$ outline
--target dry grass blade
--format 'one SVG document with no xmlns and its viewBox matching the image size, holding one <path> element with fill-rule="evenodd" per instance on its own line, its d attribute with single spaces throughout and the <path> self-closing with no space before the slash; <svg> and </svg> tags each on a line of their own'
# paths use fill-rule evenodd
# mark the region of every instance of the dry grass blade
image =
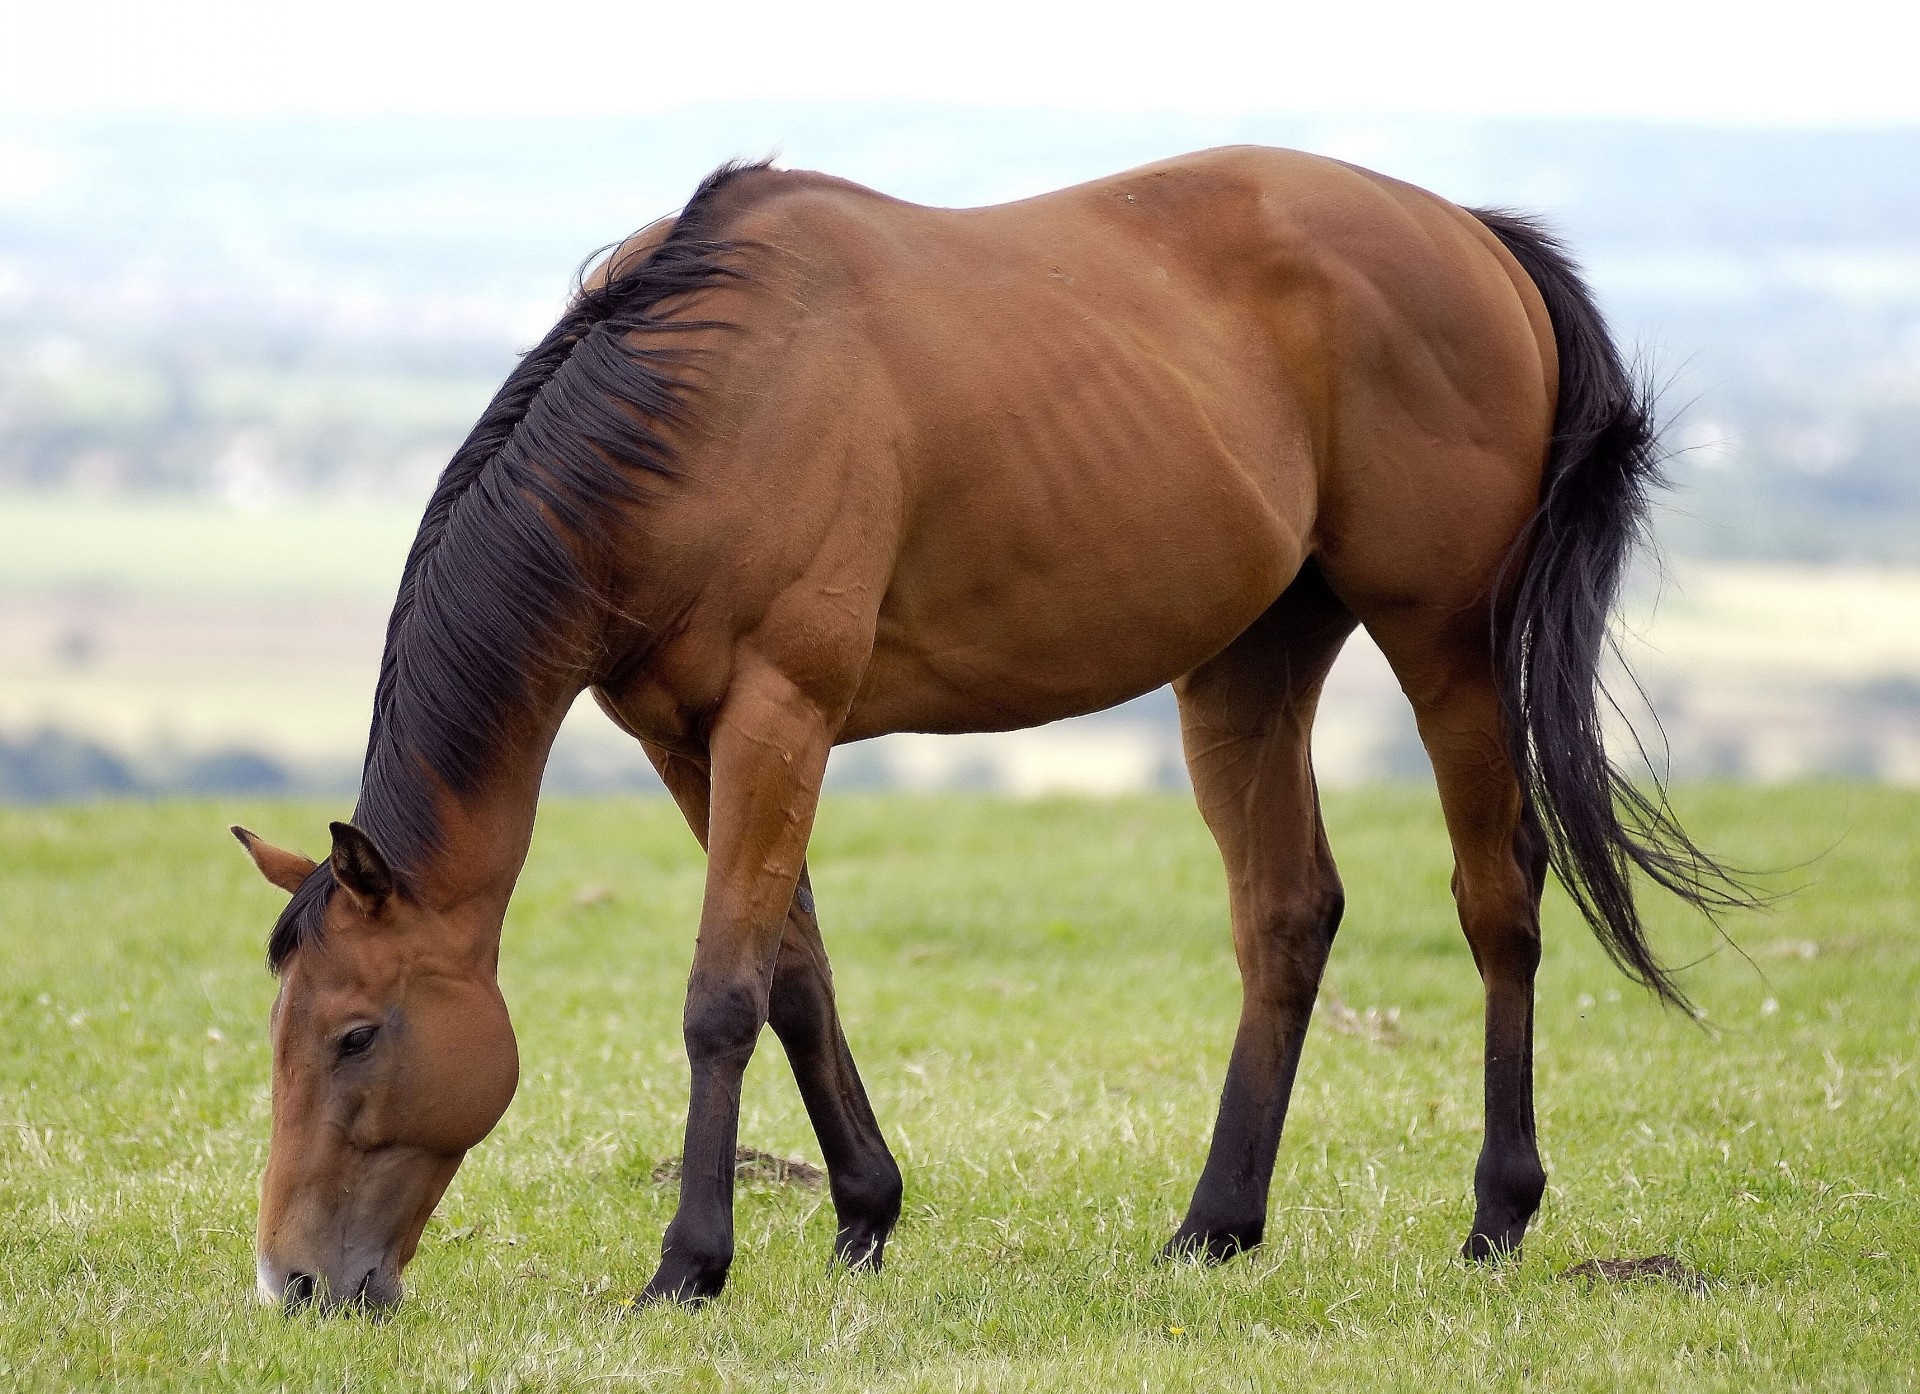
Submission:
<svg viewBox="0 0 1920 1394">
<path fill-rule="evenodd" d="M 1350 1007 L 1336 992 L 1322 992 L 1317 1018 L 1339 1034 L 1361 1038 L 1383 1045 L 1397 1045 L 1401 1039 L 1398 1023 L 1400 1009 L 1369 1006 L 1362 1012 Z"/>
</svg>

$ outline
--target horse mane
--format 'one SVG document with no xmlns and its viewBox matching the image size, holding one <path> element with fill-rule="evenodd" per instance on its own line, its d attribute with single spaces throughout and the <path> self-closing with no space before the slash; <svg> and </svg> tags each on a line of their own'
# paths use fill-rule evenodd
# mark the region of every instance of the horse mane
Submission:
<svg viewBox="0 0 1920 1394">
<path fill-rule="evenodd" d="M 590 653 L 555 653 L 556 643 L 577 632 L 581 600 L 596 597 L 578 554 L 604 534 L 608 501 L 640 499 L 647 476 L 673 478 L 677 468 L 663 429 L 687 420 L 686 384 L 674 371 L 687 357 L 683 349 L 646 343 L 647 330 L 710 327 L 711 321 L 670 319 L 661 307 L 742 275 L 729 257 L 739 246 L 720 237 L 715 203 L 723 190 L 767 164 L 730 162 L 703 179 L 667 237 L 649 254 L 629 265 L 609 248 L 604 283 L 589 287 L 583 271 L 573 302 L 545 337 L 515 367 L 442 473 L 410 550 L 388 624 L 355 820 L 387 858 L 403 888 L 440 842 L 437 792 L 472 793 L 529 697 L 529 674 L 592 661 Z M 293 950 L 317 936 L 334 881 L 325 861 L 295 892 L 268 939 L 268 966 L 277 973 Z"/>
</svg>

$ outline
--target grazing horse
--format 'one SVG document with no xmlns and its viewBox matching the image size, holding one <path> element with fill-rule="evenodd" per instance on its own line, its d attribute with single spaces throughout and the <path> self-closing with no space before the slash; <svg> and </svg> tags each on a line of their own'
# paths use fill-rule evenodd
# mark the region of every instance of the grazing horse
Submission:
<svg viewBox="0 0 1920 1394">
<path fill-rule="evenodd" d="M 1416 712 L 1455 854 L 1453 897 L 1485 990 L 1485 1130 L 1466 1254 L 1485 1259 L 1516 1251 L 1545 1186 L 1533 1118 L 1531 1042 L 1539 899 L 1551 865 L 1620 966 L 1668 1000 L 1682 999 L 1645 940 L 1629 879 L 1635 871 L 1709 909 L 1743 894 L 1603 752 L 1597 674 L 1615 591 L 1658 473 L 1650 414 L 1575 269 L 1549 235 L 1523 217 L 1466 210 L 1393 179 L 1297 152 L 1240 147 L 1200 153 L 1003 207 L 924 209 L 818 174 L 729 165 L 705 180 L 681 213 L 614 247 L 494 399 L 438 483 L 410 553 L 388 629 L 357 811 L 319 864 L 235 830 L 266 878 L 292 895 L 271 934 L 273 1114 L 256 1249 L 262 1294 L 287 1303 L 390 1305 L 436 1201 L 514 1094 L 518 1055 L 496 977 L 502 919 L 530 842 L 543 766 L 561 720 L 583 690 L 643 745 L 709 857 L 684 1021 L 691 1085 L 679 1206 L 642 1299 L 699 1302 L 721 1291 L 733 1255 L 732 1184 L 742 1073 L 765 1024 L 782 1039 L 829 1172 L 841 1261 L 878 1268 L 903 1192 L 840 1024 L 804 859 L 830 748 L 888 732 L 1000 731 L 1092 712 L 1173 683 L 1195 795 L 1225 861 L 1244 997 L 1209 1157 L 1168 1253 L 1220 1260 L 1261 1240 L 1278 1136 L 1344 895 L 1321 821 L 1308 741 L 1322 681 L 1356 624 L 1378 641 Z"/>
</svg>

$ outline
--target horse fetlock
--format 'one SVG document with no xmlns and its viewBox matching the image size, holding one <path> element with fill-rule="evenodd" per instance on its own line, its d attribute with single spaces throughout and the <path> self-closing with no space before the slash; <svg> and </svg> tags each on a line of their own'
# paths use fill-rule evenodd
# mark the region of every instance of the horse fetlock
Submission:
<svg viewBox="0 0 1920 1394">
<path fill-rule="evenodd" d="M 899 1218 L 903 1199 L 903 1183 L 898 1168 L 890 1156 L 883 1156 L 860 1171 L 835 1173 L 830 1182 L 838 1225 L 835 1243 L 836 1258 L 853 1269 L 880 1269 L 885 1244 Z"/>
<path fill-rule="evenodd" d="M 719 1295 L 725 1285 L 733 1255 L 732 1240 L 697 1242 L 677 1238 L 671 1231 L 663 1246 L 662 1261 L 636 1301 L 636 1307 L 670 1302 L 685 1306 L 697 1306 Z"/>
<path fill-rule="evenodd" d="M 891 1156 L 884 1155 L 856 1170 L 846 1168 L 831 1175 L 830 1184 L 835 1210 L 843 1228 L 858 1223 L 868 1223 L 885 1230 L 890 1229 L 900 1214 L 904 1193 L 903 1178 Z"/>
<path fill-rule="evenodd" d="M 1464 1257 L 1476 1262 L 1495 1262 L 1519 1255 L 1526 1228 L 1537 1211 L 1545 1190 L 1546 1176 L 1538 1160 L 1530 1157 L 1500 1157 L 1493 1160 L 1483 1156 L 1475 1175 L 1476 1209 L 1472 1229 L 1461 1250 Z"/>
<path fill-rule="evenodd" d="M 1537 1211 L 1545 1191 L 1546 1175 L 1543 1167 L 1536 1157 L 1503 1155 L 1490 1157 L 1483 1154 L 1475 1170 L 1475 1190 L 1477 1214 L 1513 1217 L 1522 1228 Z"/>
</svg>

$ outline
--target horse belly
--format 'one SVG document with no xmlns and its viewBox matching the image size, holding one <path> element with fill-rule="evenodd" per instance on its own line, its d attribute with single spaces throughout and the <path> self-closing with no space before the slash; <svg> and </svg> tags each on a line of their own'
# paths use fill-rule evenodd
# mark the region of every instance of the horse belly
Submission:
<svg viewBox="0 0 1920 1394">
<path fill-rule="evenodd" d="M 1023 728 L 1111 707 L 1181 676 L 1226 646 L 1278 598 L 1303 561 L 1310 505 L 1276 506 L 1272 452 L 1258 471 L 1222 452 L 1205 431 L 1169 430 L 1152 439 L 1098 442 L 1102 448 L 1002 455 L 998 467 L 984 467 L 977 456 L 954 467 L 968 472 L 907 537 L 879 616 L 872 661 L 842 738 L 852 740 L 899 730 L 958 732 Z M 1302 495 L 1311 488 L 1303 469 L 1296 483 Z"/>
</svg>

